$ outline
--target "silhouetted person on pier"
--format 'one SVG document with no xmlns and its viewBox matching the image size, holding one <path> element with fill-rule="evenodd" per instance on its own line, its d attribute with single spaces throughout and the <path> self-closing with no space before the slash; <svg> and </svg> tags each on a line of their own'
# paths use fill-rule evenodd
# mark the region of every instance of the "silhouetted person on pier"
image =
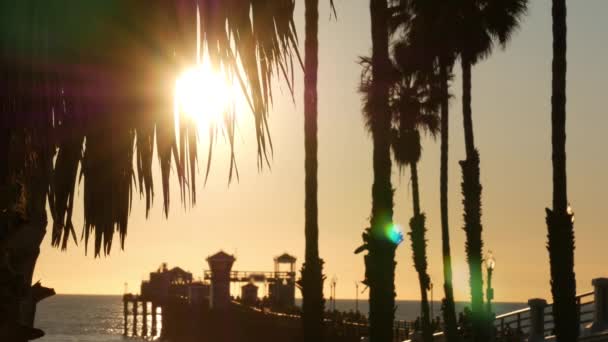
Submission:
<svg viewBox="0 0 608 342">
<path fill-rule="evenodd" d="M 466 338 L 471 337 L 472 330 L 471 317 L 472 311 L 468 308 L 470 307 L 465 307 L 462 313 L 459 314 L 459 324 L 461 331 L 461 335 Z"/>
<path fill-rule="evenodd" d="M 415 331 L 420 331 L 420 317 L 417 317 L 413 324 L 413 327 Z"/>
<path fill-rule="evenodd" d="M 436 316 L 432 323 L 432 328 L 433 332 L 437 332 L 442 331 L 441 322 L 441 320 L 439 316 Z"/>
<path fill-rule="evenodd" d="M 461 327 L 465 326 L 464 325 L 464 320 L 465 320 L 463 312 L 460 312 L 458 315 L 458 325 Z"/>
</svg>

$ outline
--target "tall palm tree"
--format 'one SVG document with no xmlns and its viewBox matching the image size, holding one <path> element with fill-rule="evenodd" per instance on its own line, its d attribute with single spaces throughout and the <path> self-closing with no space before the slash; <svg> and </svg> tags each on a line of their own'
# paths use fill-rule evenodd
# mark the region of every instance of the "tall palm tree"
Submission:
<svg viewBox="0 0 608 342">
<path fill-rule="evenodd" d="M 479 154 L 474 142 L 471 100 L 471 90 L 472 84 L 471 70 L 473 65 L 490 55 L 496 42 L 505 48 L 513 33 L 519 26 L 522 16 L 527 12 L 528 0 L 507 0 L 503 1 L 481 0 L 463 1 L 459 2 L 458 15 L 460 19 L 460 36 L 458 40 L 463 82 L 463 93 L 462 97 L 464 134 L 465 138 L 466 159 L 460 162 L 463 174 L 462 191 L 464 198 L 464 229 L 466 233 L 466 253 L 470 272 L 471 304 L 473 316 L 474 337 L 476 341 L 486 341 L 489 333 L 489 325 L 484 323 L 487 319 L 483 303 L 482 254 L 481 194 L 482 188 L 480 181 Z"/>
<path fill-rule="evenodd" d="M 393 137 L 392 146 L 394 158 L 397 164 L 402 167 L 409 166 L 411 170 L 413 216 L 410 222 L 410 235 L 413 254 L 414 265 L 418 274 L 421 296 L 421 317 L 423 340 L 427 342 L 432 342 L 433 336 L 429 306 L 428 293 L 430 286 L 430 278 L 427 271 L 425 214 L 421 211 L 419 186 L 418 165 L 422 151 L 420 129 L 435 137 L 439 129 L 439 119 L 438 115 L 440 102 L 438 95 L 436 75 L 432 67 L 429 75 L 425 69 L 412 68 L 412 60 L 408 41 L 405 39 L 395 45 L 395 67 L 397 78 L 391 93 L 391 110 L 397 127 L 393 129 Z M 434 64 L 431 59 L 430 64 Z"/>
<path fill-rule="evenodd" d="M 440 200 L 441 222 L 444 287 L 445 300 L 444 298 L 443 316 L 445 324 L 445 333 L 449 342 L 460 340 L 457 330 L 457 325 L 453 285 L 449 223 L 448 192 L 448 169 L 449 147 L 449 81 L 453 62 L 450 62 L 450 57 L 446 57 L 446 53 L 439 56 L 440 72 L 441 110 L 440 133 L 441 137 L 440 152 Z"/>
<path fill-rule="evenodd" d="M 0 326 L 20 323 L 32 326 L 37 296 L 31 284 L 33 271 L 47 223 L 46 210 L 47 198 L 53 220 L 52 244 L 66 249 L 70 237 L 76 234 L 71 220 L 78 169 L 84 186 L 84 231 L 85 247 L 90 237 L 94 242 L 95 256 L 110 252 L 115 232 L 124 246 L 134 186 L 138 187 L 149 209 L 153 200 L 152 157 L 155 140 L 160 163 L 164 210 L 169 211 L 169 181 L 171 166 L 175 164 L 184 201 L 187 188 L 193 203 L 195 199 L 196 132 L 193 124 L 183 121 L 176 136 L 174 129 L 172 90 L 178 71 L 196 62 L 196 5 L 201 9 L 201 39 L 214 63 L 219 63 L 240 81 L 255 117 L 260 162 L 270 146 L 266 119 L 271 96 L 271 77 L 279 70 L 290 80 L 292 56 L 298 56 L 292 0 L 275 1 L 272 6 L 256 1 L 227 2 L 182 0 L 171 2 L 140 3 L 115 0 L 93 0 L 82 2 L 63 0 L 42 3 L 32 0 L 24 0 L 16 4 L 0 3 L 0 53 L 1 131 L 7 135 L 0 145 L 0 161 L 11 161 L 0 166 L 0 198 L 13 198 L 11 189 L 20 189 L 18 199 L 4 201 L 2 210 L 14 207 L 18 201 L 25 210 L 12 210 L 21 219 L 12 219 L 0 236 L 1 253 L 10 253 L 10 273 L 15 275 L 18 301 L 8 304 Z M 136 159 L 138 183 L 134 182 L 133 158 Z M 12 340 L 26 340 L 27 335 Z"/>
<path fill-rule="evenodd" d="M 373 168 L 372 207 L 370 225 L 362 235 L 363 243 L 355 252 L 369 251 L 364 257 L 365 267 L 365 284 L 370 287 L 369 303 L 370 340 L 377 342 L 390 342 L 393 338 L 393 327 L 395 303 L 394 273 L 396 264 L 394 260 L 396 248 L 401 239 L 394 229 L 393 222 L 393 190 L 391 182 L 390 134 L 391 128 L 391 116 L 389 108 L 389 80 L 391 69 L 389 54 L 389 14 L 387 0 L 370 0 L 371 31 L 372 41 L 372 57 L 364 67 L 363 75 L 371 74 L 370 89 L 366 91 L 362 89 L 365 96 L 364 111 L 368 128 L 371 132 L 373 143 Z"/>
<path fill-rule="evenodd" d="M 441 111 L 440 132 L 441 136 L 440 187 L 441 226 L 444 284 L 444 298 L 442 311 L 444 322 L 444 332 L 448 342 L 460 341 L 457 324 L 453 290 L 449 225 L 448 200 L 448 165 L 449 131 L 449 83 L 452 78 L 452 71 L 457 51 L 455 47 L 454 31 L 457 21 L 454 11 L 455 2 L 448 2 L 441 0 L 401 0 L 394 18 L 394 29 L 404 29 L 409 38 L 411 46 L 415 48 L 417 58 L 429 66 L 428 60 L 434 61 L 439 71 L 439 96 Z"/>
<path fill-rule="evenodd" d="M 457 325 L 453 283 L 450 240 L 449 221 L 448 192 L 449 139 L 449 81 L 451 78 L 454 61 L 453 56 L 449 53 L 444 52 L 439 55 L 441 108 L 440 135 L 440 202 L 442 246 L 444 285 L 444 290 L 445 298 L 443 304 L 444 306 L 442 311 L 445 324 L 445 333 L 449 342 L 461 340 L 457 330 Z"/>
<path fill-rule="evenodd" d="M 305 0 L 305 86 L 304 93 L 305 167 L 305 262 L 302 267 L 302 278 L 301 282 L 303 298 L 302 308 L 303 312 L 302 317 L 304 340 L 309 342 L 322 341 L 324 337 L 323 330 L 324 301 L 323 294 L 323 285 L 325 277 L 322 272 L 323 262 L 319 257 L 318 234 L 319 230 L 318 223 L 318 211 L 317 192 L 318 188 L 317 175 L 318 166 L 317 155 L 318 148 L 317 133 L 318 102 L 317 93 L 318 59 L 318 22 L 319 18 L 318 7 L 318 0 Z"/>
<path fill-rule="evenodd" d="M 551 268 L 551 286 L 554 303 L 553 308 L 553 313 L 555 320 L 555 332 L 557 341 L 577 341 L 579 333 L 579 321 L 576 306 L 576 282 L 574 270 L 574 250 L 575 246 L 574 237 L 573 214 L 568 205 L 566 167 L 566 85 L 567 63 L 566 57 L 567 45 L 567 9 L 565 0 L 553 0 L 552 13 L 553 18 L 552 113 L 553 199 L 553 209 L 546 209 L 546 220 L 548 227 L 548 246 Z"/>
<path fill-rule="evenodd" d="M 452 77 L 452 71 L 456 56 L 456 50 L 453 45 L 453 40 L 445 38 L 451 34 L 453 21 L 451 15 L 450 2 L 435 2 L 436 8 L 435 15 L 431 17 L 434 24 L 430 29 L 434 38 L 432 40 L 439 67 L 439 95 L 441 103 L 440 137 L 440 205 L 444 286 L 443 314 L 445 334 L 448 342 L 459 342 L 461 338 L 458 332 L 453 285 L 449 222 L 448 189 L 449 143 L 449 103 L 450 95 L 449 88 Z"/>
</svg>

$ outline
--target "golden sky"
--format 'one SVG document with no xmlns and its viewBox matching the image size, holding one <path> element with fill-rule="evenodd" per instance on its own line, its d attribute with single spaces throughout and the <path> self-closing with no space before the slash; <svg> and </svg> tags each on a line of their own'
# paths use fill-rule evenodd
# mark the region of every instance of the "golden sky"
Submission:
<svg viewBox="0 0 608 342">
<path fill-rule="evenodd" d="M 240 181 L 228 185 L 228 161 L 224 142 L 216 152 L 210 179 L 206 187 L 200 186 L 198 205 L 186 210 L 175 200 L 168 220 L 163 218 L 160 188 L 149 220 L 145 220 L 143 202 L 135 201 L 124 251 L 115 249 L 109 257 L 94 259 L 93 254 L 85 256 L 83 246 L 71 246 L 66 253 L 50 247 L 50 232 L 44 241 L 35 276 L 60 293 L 121 294 L 126 281 L 130 291 L 137 290 L 141 280 L 162 262 L 180 266 L 201 277 L 206 257 L 221 249 L 237 255 L 237 270 L 273 270 L 272 258 L 286 251 L 296 255 L 301 266 L 304 247 L 304 181 L 302 77 L 298 74 L 295 106 L 290 100 L 285 86 L 275 92 L 276 102 L 271 114 L 270 127 L 275 148 L 272 169 L 257 170 L 255 141 L 250 120 L 240 120 L 237 147 Z M 497 263 L 493 279 L 497 301 L 523 301 L 533 297 L 550 298 L 548 255 L 546 249 L 545 207 L 551 204 L 550 96 L 551 73 L 551 33 L 550 0 L 532 0 L 530 14 L 506 51 L 496 51 L 493 56 L 473 69 L 473 111 L 476 139 L 480 152 L 483 193 L 483 236 L 486 248 L 493 250 Z M 356 92 L 360 69 L 356 62 L 359 56 L 369 54 L 370 44 L 368 2 L 364 0 L 337 0 L 338 21 L 329 21 L 329 8 L 321 0 L 319 99 L 319 187 L 320 249 L 328 279 L 337 276 L 337 298 L 355 298 L 355 281 L 363 279 L 363 257 L 352 252 L 361 242 L 361 232 L 367 226 L 371 205 L 371 139 L 364 129 L 360 97 Z M 603 0 L 569 1 L 568 92 L 568 171 L 569 197 L 576 215 L 576 272 L 579 292 L 590 291 L 592 278 L 608 275 L 604 258 L 608 232 L 605 220 L 606 203 L 603 199 L 608 190 L 608 156 L 605 138 L 608 126 L 605 103 L 605 80 L 608 75 L 608 46 L 602 43 L 608 28 L 600 14 L 608 12 L 608 3 Z M 459 160 L 464 159 L 459 71 L 456 67 L 450 123 L 450 216 L 456 300 L 468 300 L 468 275 L 464 255 Z M 436 287 L 435 298 L 440 298 L 442 275 L 439 205 L 439 144 L 426 138 L 420 167 L 422 209 L 427 213 L 429 272 Z M 398 299 L 419 299 L 418 283 L 407 238 L 397 251 L 396 289 Z M 395 221 L 406 228 L 411 214 L 409 171 L 395 168 L 393 174 L 395 193 Z M 297 23 L 303 44 L 303 1 L 297 1 Z M 77 201 L 74 224 L 82 224 L 82 205 Z M 178 187 L 173 185 L 172 199 L 179 199 Z M 199 167 L 204 170 L 206 155 L 202 153 Z M 328 280 L 325 293 L 329 294 Z"/>
</svg>

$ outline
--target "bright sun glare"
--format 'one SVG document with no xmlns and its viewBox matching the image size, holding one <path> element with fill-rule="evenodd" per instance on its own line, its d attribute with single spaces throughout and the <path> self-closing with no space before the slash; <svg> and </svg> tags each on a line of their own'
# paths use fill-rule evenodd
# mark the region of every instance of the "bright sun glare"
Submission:
<svg viewBox="0 0 608 342">
<path fill-rule="evenodd" d="M 236 105 L 238 90 L 232 82 L 227 81 L 226 76 L 221 70 L 216 70 L 207 62 L 203 62 L 202 64 L 187 70 L 177 79 L 175 89 L 175 106 L 176 114 L 180 113 L 193 120 L 201 129 L 206 128 L 215 124 L 220 124 L 223 119 L 226 112 L 234 109 L 233 106 Z"/>
</svg>

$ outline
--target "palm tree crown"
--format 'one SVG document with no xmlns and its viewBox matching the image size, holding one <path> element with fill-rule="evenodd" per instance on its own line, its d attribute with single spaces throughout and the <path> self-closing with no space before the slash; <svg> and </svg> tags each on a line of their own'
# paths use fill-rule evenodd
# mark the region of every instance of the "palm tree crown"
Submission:
<svg viewBox="0 0 608 342">
<path fill-rule="evenodd" d="M 508 43 L 516 29 L 520 26 L 521 20 L 527 11 L 528 4 L 528 0 L 503 0 L 499 1 L 489 0 L 463 0 L 453 9 L 458 11 L 456 15 L 459 22 L 459 28 L 456 34 L 458 35 L 457 42 L 461 54 L 464 54 L 469 61 L 474 64 L 491 55 L 496 44 L 504 48 Z"/>
</svg>

